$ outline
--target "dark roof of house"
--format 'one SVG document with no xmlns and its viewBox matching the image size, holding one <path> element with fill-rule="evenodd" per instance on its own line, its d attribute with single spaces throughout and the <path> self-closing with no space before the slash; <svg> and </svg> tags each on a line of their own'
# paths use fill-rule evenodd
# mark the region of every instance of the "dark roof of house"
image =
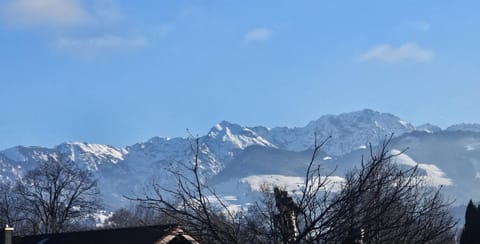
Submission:
<svg viewBox="0 0 480 244">
<path fill-rule="evenodd" d="M 143 243 L 147 244 L 160 243 L 179 243 L 177 244 L 198 243 L 183 232 L 178 225 L 158 225 L 154 226 L 135 227 L 116 229 L 105 229 L 88 231 L 70 232 L 66 233 L 50 234 L 26 236 L 15 236 L 12 244 L 82 244 L 86 243 L 91 244 L 100 244 L 111 243 L 120 244 Z"/>
</svg>

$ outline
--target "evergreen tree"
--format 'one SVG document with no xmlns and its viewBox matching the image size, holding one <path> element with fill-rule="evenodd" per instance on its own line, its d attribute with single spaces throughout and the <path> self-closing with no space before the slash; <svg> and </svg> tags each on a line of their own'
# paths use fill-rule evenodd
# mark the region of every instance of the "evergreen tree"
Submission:
<svg viewBox="0 0 480 244">
<path fill-rule="evenodd" d="M 460 244 L 480 244 L 480 212 L 479 207 L 474 204 L 472 200 L 470 200 L 467 207 L 465 217 L 465 223 L 460 240 Z"/>
</svg>

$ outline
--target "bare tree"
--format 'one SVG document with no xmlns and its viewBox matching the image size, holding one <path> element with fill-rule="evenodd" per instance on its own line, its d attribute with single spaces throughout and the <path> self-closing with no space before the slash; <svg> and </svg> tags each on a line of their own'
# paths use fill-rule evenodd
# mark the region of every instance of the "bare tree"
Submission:
<svg viewBox="0 0 480 244">
<path fill-rule="evenodd" d="M 26 212 L 24 210 L 24 206 L 25 204 L 22 197 L 9 182 L 0 184 L 0 224 L 7 225 L 15 227 L 15 233 L 18 235 L 24 235 L 38 232 L 37 229 L 38 221 L 36 220 Z"/>
<path fill-rule="evenodd" d="M 81 169 L 71 160 L 61 160 L 51 157 L 47 161 L 42 163 L 32 170 L 27 172 L 24 178 L 19 182 L 15 188 L 21 208 L 26 217 L 26 221 L 31 223 L 31 228 L 33 233 L 57 233 L 65 230 L 97 211 L 101 205 L 97 183 L 89 171 Z"/>
<path fill-rule="evenodd" d="M 23 213 L 21 212 L 18 204 L 19 202 L 18 194 L 13 190 L 13 186 L 9 183 L 0 184 L 0 218 L 1 224 L 5 225 L 16 226 L 20 226 L 22 221 L 24 217 Z"/>
<path fill-rule="evenodd" d="M 162 213 L 140 203 L 140 204 L 133 205 L 128 208 L 121 208 L 115 211 L 112 216 L 108 218 L 107 223 L 107 228 L 131 227 L 132 226 L 142 226 L 160 224 L 165 224 L 174 223 L 174 221 L 170 221 L 168 217 L 162 214 Z"/>
<path fill-rule="evenodd" d="M 284 236 L 281 232 L 276 218 L 277 212 L 275 197 L 270 185 L 265 184 L 261 184 L 261 191 L 262 195 L 258 201 L 252 206 L 248 210 L 242 230 L 242 233 L 247 243 L 281 243 L 281 241 Z"/>
<path fill-rule="evenodd" d="M 355 240 L 362 240 L 366 243 L 454 243 L 454 228 L 456 223 L 449 212 L 450 202 L 445 201 L 441 194 L 441 188 L 430 186 L 422 175 L 417 166 L 411 167 L 402 167 L 395 162 L 397 154 L 392 154 L 388 151 L 389 137 L 379 148 L 376 154 L 370 146 L 370 158 L 366 163 L 362 160 L 360 167 L 353 169 L 347 174 L 345 184 L 342 188 L 341 192 L 332 199 L 331 204 L 334 208 L 329 215 L 335 219 L 329 227 L 327 233 L 322 239 L 326 242 L 351 243 Z"/>
<path fill-rule="evenodd" d="M 159 185 L 153 185 L 153 193 L 135 199 L 160 211 L 186 227 L 202 241 L 210 243 L 346 243 L 453 243 L 455 222 L 448 212 L 450 204 L 441 197 L 441 189 L 430 187 L 425 181 L 417 167 L 400 167 L 394 162 L 396 155 L 392 155 L 387 148 L 392 137 L 388 137 L 376 150 L 371 146 L 368 160 L 362 160 L 360 166 L 347 173 L 344 183 L 332 182 L 333 171 L 323 172 L 321 166 L 316 158 L 322 146 L 327 140 L 315 144 L 311 160 L 307 165 L 304 182 L 300 187 L 300 191 L 292 194 L 278 187 L 265 188 L 264 197 L 249 209 L 248 213 L 230 211 L 226 203 L 201 179 L 199 158 L 200 146 L 198 139 L 192 145 L 192 149 L 195 153 L 193 166 L 189 168 L 191 175 L 172 170 L 178 185 L 178 189 L 166 189 Z"/>
<path fill-rule="evenodd" d="M 441 189 L 428 186 L 417 167 L 401 168 L 394 161 L 397 155 L 393 155 L 388 151 L 389 137 L 379 148 L 377 153 L 371 146 L 369 158 L 366 162 L 362 161 L 359 167 L 351 170 L 346 176 L 346 180 L 340 187 L 340 192 L 333 192 L 332 183 L 327 179 L 334 172 L 326 172 L 323 177 L 320 173 L 320 165 L 315 162 L 316 154 L 324 142 L 315 146 L 312 159 L 308 165 L 304 183 L 298 195 L 288 196 L 288 192 L 276 189 L 273 195 L 265 194 L 266 198 L 257 205 L 251 213 L 249 224 L 255 222 L 265 223 L 255 225 L 256 233 L 264 238 L 257 238 L 257 243 L 263 240 L 267 243 L 423 243 L 453 243 L 455 222 L 449 213 L 450 203 L 445 201 L 441 195 Z"/>
<path fill-rule="evenodd" d="M 335 221 L 335 217 L 330 214 L 333 210 L 337 202 L 333 201 L 334 192 L 332 191 L 333 183 L 330 178 L 333 174 L 335 170 L 323 172 L 321 166 L 316 159 L 319 153 L 321 148 L 330 138 L 318 143 L 315 136 L 315 142 L 311 159 L 307 165 L 304 182 L 300 187 L 300 192 L 294 196 L 289 196 L 288 192 L 277 187 L 273 187 L 273 193 L 264 192 L 264 199 L 255 205 L 249 214 L 250 223 L 256 222 L 265 223 L 255 226 L 262 230 L 257 233 L 264 236 L 259 240 L 267 240 L 263 243 L 311 243 L 320 240 L 329 231 L 329 227 Z"/>
<path fill-rule="evenodd" d="M 177 184 L 177 189 L 168 189 L 158 184 L 153 184 L 149 192 L 146 192 L 143 197 L 132 198 L 126 197 L 129 199 L 139 201 L 147 206 L 160 212 L 177 223 L 183 226 L 193 235 L 201 241 L 207 243 L 242 243 L 241 238 L 240 231 L 242 219 L 241 215 L 230 210 L 224 200 L 216 194 L 212 188 L 206 185 L 205 180 L 201 172 L 201 164 L 200 160 L 201 144 L 198 137 L 191 141 L 191 149 L 193 153 L 193 164 L 189 165 L 181 163 L 180 169 L 167 169 L 173 176 Z M 188 173 L 181 170 L 186 169 Z"/>
</svg>

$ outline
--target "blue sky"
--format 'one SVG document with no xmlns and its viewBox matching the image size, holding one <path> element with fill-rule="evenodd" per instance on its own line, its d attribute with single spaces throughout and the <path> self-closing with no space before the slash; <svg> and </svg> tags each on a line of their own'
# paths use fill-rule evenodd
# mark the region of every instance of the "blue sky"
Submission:
<svg viewBox="0 0 480 244">
<path fill-rule="evenodd" d="M 480 18 L 478 1 L 257 1 L 199 1 L 53 0 L 0 0 L 0 149 L 20 144 L 52 146 L 64 141 L 83 141 L 125 146 L 156 136 L 185 136 L 187 127 L 194 133 L 203 134 L 222 119 L 246 125 L 285 126 L 302 126 L 324 114 L 335 114 L 368 108 L 392 113 L 415 124 L 430 122 L 444 127 L 458 122 L 480 122 L 479 69 Z"/>
</svg>

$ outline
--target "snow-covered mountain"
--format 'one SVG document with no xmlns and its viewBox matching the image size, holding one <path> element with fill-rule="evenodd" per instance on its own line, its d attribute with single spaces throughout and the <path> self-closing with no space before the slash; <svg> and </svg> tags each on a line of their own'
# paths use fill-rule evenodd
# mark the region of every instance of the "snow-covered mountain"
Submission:
<svg viewBox="0 0 480 244">
<path fill-rule="evenodd" d="M 302 151 L 313 147 L 315 133 L 319 139 L 331 136 L 334 143 L 330 143 L 324 146 L 323 150 L 334 155 L 340 155 L 364 146 L 370 143 L 376 144 L 386 138 L 384 137 L 393 133 L 395 136 L 414 131 L 415 127 L 409 123 L 391 114 L 374 111 L 366 108 L 365 110 L 337 115 L 327 115 L 323 116 L 317 120 L 310 122 L 307 126 L 298 128 L 277 127 L 271 129 L 263 127 L 256 127 L 250 128 L 255 132 L 276 146 L 281 149 L 293 151 Z"/>
<path fill-rule="evenodd" d="M 322 164 L 326 174 L 337 168 L 331 182 L 339 182 L 345 171 L 357 163 L 368 144 L 376 145 L 394 132 L 393 149 L 411 148 L 404 159 L 405 164 L 422 163 L 426 175 L 444 183 L 449 182 L 452 189 L 460 190 L 467 184 L 477 184 L 480 173 L 480 154 L 476 153 L 480 145 L 480 133 L 477 134 L 476 126 L 458 126 L 444 131 L 437 126 L 427 124 L 417 127 L 391 114 L 366 109 L 361 111 L 336 115 L 325 115 L 303 127 L 288 128 L 284 127 L 269 128 L 261 126 L 248 127 L 225 121 L 213 126 L 207 134 L 199 138 L 201 170 L 210 183 L 218 186 L 220 192 L 237 200 L 238 205 L 250 201 L 262 178 L 278 183 L 283 181 L 294 184 L 302 177 L 306 164 L 310 159 L 316 135 L 319 140 L 332 136 L 317 159 Z M 63 143 L 53 148 L 19 146 L 0 151 L 0 181 L 7 182 L 22 176 L 24 172 L 50 157 L 65 157 L 92 171 L 99 180 L 99 186 L 107 204 L 111 208 L 122 206 L 126 201 L 123 195 L 141 194 L 145 185 L 154 180 L 165 186 L 174 187 L 171 173 L 165 169 L 186 170 L 182 165 L 190 166 L 194 158 L 192 147 L 196 145 L 194 139 L 181 137 L 173 138 L 154 137 L 149 140 L 123 148 L 91 143 L 73 142 Z M 472 195 L 480 197 L 480 192 L 472 191 L 464 191 L 454 196 L 463 198 Z M 463 162 L 462 167 L 457 167 L 459 160 Z"/>
</svg>

